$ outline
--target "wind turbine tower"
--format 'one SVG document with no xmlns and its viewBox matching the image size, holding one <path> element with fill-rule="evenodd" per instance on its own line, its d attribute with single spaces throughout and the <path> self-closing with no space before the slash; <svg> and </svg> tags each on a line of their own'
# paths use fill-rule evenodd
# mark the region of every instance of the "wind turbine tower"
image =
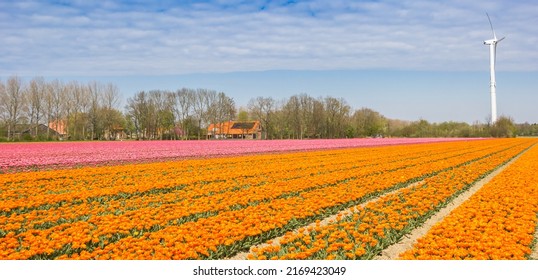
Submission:
<svg viewBox="0 0 538 280">
<path fill-rule="evenodd" d="M 490 84 L 491 106 L 491 123 L 495 123 L 497 119 L 496 92 L 495 70 L 496 56 L 496 47 L 498 42 L 502 41 L 505 37 L 498 39 L 497 38 L 490 19 L 489 15 L 486 13 L 493 35 L 493 39 L 488 40 L 484 41 L 484 45 L 489 45 L 490 53 Z"/>
</svg>

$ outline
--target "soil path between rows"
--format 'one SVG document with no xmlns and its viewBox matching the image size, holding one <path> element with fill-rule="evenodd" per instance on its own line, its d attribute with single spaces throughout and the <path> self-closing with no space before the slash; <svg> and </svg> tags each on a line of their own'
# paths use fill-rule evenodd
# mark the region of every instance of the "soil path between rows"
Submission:
<svg viewBox="0 0 538 280">
<path fill-rule="evenodd" d="M 443 219 L 497 175 L 519 158 L 523 154 L 520 154 L 473 185 L 465 192 L 458 196 L 444 208 L 427 220 L 422 226 L 415 229 L 397 243 L 388 247 L 377 256 L 374 260 L 393 260 L 397 259 L 399 255 L 407 250 L 411 249 L 415 242 L 429 231 L 431 227 Z M 321 220 L 320 225 L 326 225 L 336 221 L 338 217 L 342 218 L 354 214 L 354 210 L 347 209 Z M 406 188 L 410 188 L 424 182 L 425 181 L 419 181 L 402 188 L 386 193 L 376 198 L 367 201 L 357 206 L 361 208 L 367 204 L 383 198 L 383 197 Z M 253 248 L 262 248 L 270 245 L 263 243 L 250 248 L 249 252 L 241 252 L 234 256 L 226 259 L 231 260 L 246 260 L 248 255 Z M 279 244 L 283 237 L 282 235 L 271 240 L 273 245 Z M 538 259 L 538 244 L 530 258 Z M 317 224 L 315 222 L 301 228 L 308 232 L 308 228 L 311 228 Z M 538 231 L 534 237 L 538 239 Z M 293 231 L 298 232 L 299 228 Z"/>
<path fill-rule="evenodd" d="M 446 206 L 423 223 L 422 226 L 418 227 L 402 238 L 399 242 L 392 245 L 383 250 L 380 255 L 373 259 L 377 260 L 394 260 L 398 259 L 399 255 L 412 248 L 419 238 L 423 236 L 436 224 L 441 221 L 464 202 L 470 198 L 474 194 L 492 179 L 500 173 L 519 158 L 523 153 L 511 159 L 511 160 L 473 185 L 465 192 L 458 196 Z"/>
<path fill-rule="evenodd" d="M 339 212 L 324 219 L 320 221 L 319 225 L 324 226 L 336 221 L 338 217 L 343 218 L 350 215 L 354 214 L 357 207 L 361 208 L 365 206 L 369 203 L 374 202 L 386 196 L 407 188 L 412 188 L 410 187 L 416 186 L 424 182 L 422 179 L 421 181 L 415 182 L 404 187 L 386 193 L 378 197 L 373 198 L 366 201 L 352 208 L 347 209 Z M 262 248 L 268 246 L 278 245 L 284 236 L 281 236 L 271 239 L 271 245 L 266 244 L 268 242 L 257 245 L 250 248 L 249 252 L 242 252 L 228 259 L 231 260 L 246 260 L 248 255 L 253 248 Z M 305 234 L 309 232 L 308 228 L 312 228 L 318 223 L 315 222 L 300 228 L 305 230 L 304 232 Z M 299 229 L 297 229 L 292 232 L 299 232 Z"/>
<path fill-rule="evenodd" d="M 530 256 L 530 259 L 534 260 L 538 260 L 538 244 L 535 244 L 534 250 L 533 251 Z M 535 231 L 534 240 L 538 240 L 538 230 Z"/>
</svg>

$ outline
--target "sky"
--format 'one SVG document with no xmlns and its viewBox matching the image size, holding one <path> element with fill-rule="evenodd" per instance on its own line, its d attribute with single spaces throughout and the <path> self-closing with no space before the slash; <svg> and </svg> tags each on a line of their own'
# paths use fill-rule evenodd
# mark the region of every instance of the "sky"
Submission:
<svg viewBox="0 0 538 280">
<path fill-rule="evenodd" d="M 485 122 L 490 114 L 489 79 L 489 48 L 482 42 L 493 37 L 486 13 L 490 15 L 497 37 L 507 36 L 497 47 L 497 101 L 499 114 L 510 116 L 517 122 L 538 123 L 538 93 L 534 84 L 538 76 L 538 1 L 517 1 L 465 0 L 443 1 L 405 0 L 351 1 L 347 0 L 273 1 L 208 0 L 204 1 L 63 1 L 1 0 L 0 5 L 0 80 L 16 75 L 27 81 L 39 75 L 49 79 L 109 82 L 116 84 L 125 99 L 139 91 L 152 89 L 175 90 L 183 87 L 213 89 L 230 95 L 239 106 L 245 106 L 251 97 L 270 96 L 278 100 L 303 93 L 316 97 L 330 96 L 344 98 L 352 108 L 369 107 L 390 118 L 409 120 Z"/>
</svg>

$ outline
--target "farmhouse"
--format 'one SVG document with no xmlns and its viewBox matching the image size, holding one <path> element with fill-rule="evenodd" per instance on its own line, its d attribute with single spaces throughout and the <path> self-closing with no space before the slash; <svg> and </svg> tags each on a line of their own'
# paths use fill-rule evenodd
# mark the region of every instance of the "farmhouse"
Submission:
<svg viewBox="0 0 538 280">
<path fill-rule="evenodd" d="M 259 121 L 248 121 L 244 122 L 240 121 L 230 121 L 214 124 L 210 124 L 208 128 L 207 135 L 207 139 L 261 139 L 261 127 Z"/>
<path fill-rule="evenodd" d="M 29 135 L 33 137 L 35 137 L 39 135 L 50 135 L 50 136 L 59 138 L 65 135 L 60 134 L 62 133 L 55 130 L 51 127 L 44 124 L 40 124 L 29 127 L 28 127 L 20 133 L 23 135 Z"/>
</svg>

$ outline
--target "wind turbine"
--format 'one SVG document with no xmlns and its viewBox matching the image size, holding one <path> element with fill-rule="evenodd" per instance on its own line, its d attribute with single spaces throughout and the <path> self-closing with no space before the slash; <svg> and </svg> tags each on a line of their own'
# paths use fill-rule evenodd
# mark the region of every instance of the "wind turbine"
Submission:
<svg viewBox="0 0 538 280">
<path fill-rule="evenodd" d="M 488 40 L 484 41 L 484 45 L 489 45 L 490 53 L 490 84 L 491 106 L 491 123 L 495 123 L 497 119 L 496 96 L 496 87 L 495 74 L 496 52 L 496 47 L 498 42 L 502 41 L 505 37 L 498 39 L 497 38 L 494 30 L 488 13 L 486 13 L 493 35 L 493 39 Z"/>
</svg>

